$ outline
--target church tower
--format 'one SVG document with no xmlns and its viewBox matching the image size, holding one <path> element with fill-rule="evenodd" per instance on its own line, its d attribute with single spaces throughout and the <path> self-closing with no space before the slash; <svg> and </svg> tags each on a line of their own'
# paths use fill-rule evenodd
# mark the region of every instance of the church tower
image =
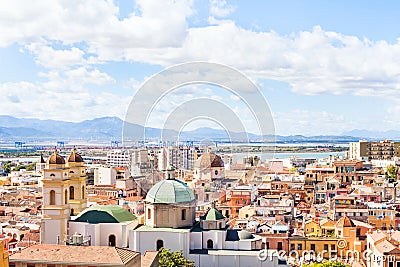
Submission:
<svg viewBox="0 0 400 267">
<path fill-rule="evenodd" d="M 69 193 L 70 181 L 68 169 L 65 164 L 64 158 L 55 150 L 53 154 L 47 160 L 42 182 L 43 182 L 43 201 L 42 210 L 43 216 L 41 228 L 41 243 L 46 244 L 65 244 L 65 240 L 67 236 L 67 222 L 70 214 Z"/>
<path fill-rule="evenodd" d="M 69 175 L 70 180 L 69 193 L 70 215 L 73 216 L 78 214 L 82 211 L 87 207 L 86 192 L 86 178 L 87 180 L 86 171 L 86 167 L 82 158 L 77 152 L 75 147 L 72 152 L 68 158 L 67 164 Z"/>
</svg>

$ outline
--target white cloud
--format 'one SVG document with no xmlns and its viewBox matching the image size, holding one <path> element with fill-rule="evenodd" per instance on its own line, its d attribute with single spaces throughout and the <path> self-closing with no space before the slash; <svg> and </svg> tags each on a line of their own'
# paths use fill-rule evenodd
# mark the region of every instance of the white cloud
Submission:
<svg viewBox="0 0 400 267">
<path fill-rule="evenodd" d="M 235 11 L 236 7 L 228 4 L 225 0 L 210 0 L 210 6 L 211 4 L 210 11 L 210 15 L 213 17 L 219 17 L 221 18 L 226 17 Z"/>
<path fill-rule="evenodd" d="M 25 82 L 19 82 L 17 83 L 6 83 L 0 84 L 0 91 L 8 97 L 7 101 L 3 101 L 0 107 L 0 114 L 10 114 L 10 110 L 13 111 L 12 115 L 18 117 L 32 117 L 46 119 L 55 119 L 71 121 L 77 121 L 104 116 L 117 116 L 123 118 L 124 112 L 129 103 L 129 99 L 125 97 L 120 97 L 114 94 L 104 92 L 100 92 L 93 94 L 84 88 L 79 91 L 67 90 L 60 91 L 48 90 L 41 84 L 36 84 Z M 16 99 L 19 101 L 14 101 Z"/>
<path fill-rule="evenodd" d="M 22 0 L 12 5 L 12 11 L 6 12 L 11 9 L 11 2 L 3 1 L 0 7 L 0 30 L 4 34 L 0 35 L 0 45 L 6 45 L 16 42 L 27 44 L 27 48 L 35 55 L 37 63 L 49 68 L 64 68 L 77 65 L 94 64 L 99 62 L 124 60 L 169 66 L 173 64 L 189 61 L 209 61 L 226 64 L 244 71 L 253 78 L 274 79 L 289 83 L 295 92 L 303 94 L 337 94 L 348 93 L 356 95 L 374 95 L 389 97 L 400 88 L 400 42 L 392 44 L 382 41 L 372 41 L 338 33 L 325 31 L 318 26 L 309 31 L 296 32 L 286 36 L 272 31 L 266 32 L 250 30 L 239 27 L 232 21 L 223 21 L 216 25 L 188 28 L 187 18 L 193 13 L 191 1 L 137 1 L 135 12 L 122 20 L 118 19 L 118 8 L 110 1 L 59 2 L 42 0 L 28 4 Z M 231 9 L 224 1 L 212 1 L 211 6 L 220 16 L 228 14 Z M 53 42 L 70 45 L 70 49 L 52 49 Z M 74 46 L 75 43 L 85 43 L 85 51 Z M 89 52 L 92 60 L 84 60 Z"/>
<path fill-rule="evenodd" d="M 35 55 L 35 62 L 38 64 L 48 68 L 65 68 L 76 65 L 81 65 L 85 63 L 85 59 L 83 57 L 85 52 L 78 48 L 74 47 L 68 50 L 64 49 L 57 50 L 53 49 L 50 45 L 45 45 L 42 43 L 32 43 L 26 46 L 26 47 L 31 53 Z"/>
</svg>

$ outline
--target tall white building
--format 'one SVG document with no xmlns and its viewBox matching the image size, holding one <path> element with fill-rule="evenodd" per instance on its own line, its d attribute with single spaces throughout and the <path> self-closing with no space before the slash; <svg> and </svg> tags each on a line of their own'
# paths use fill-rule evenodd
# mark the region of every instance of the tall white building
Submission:
<svg viewBox="0 0 400 267">
<path fill-rule="evenodd" d="M 154 164 L 150 159 L 147 148 L 140 148 L 132 151 L 132 156 L 130 168 L 130 172 L 133 177 L 142 176 L 146 175 L 152 172 L 153 172 L 154 168 L 153 164 Z"/>
<path fill-rule="evenodd" d="M 131 152 L 128 150 L 112 150 L 107 153 L 107 163 L 109 166 L 118 167 L 129 167 L 131 163 Z"/>
<path fill-rule="evenodd" d="M 95 168 L 94 169 L 94 185 L 115 185 L 116 183 L 117 175 L 117 171 L 115 167 L 107 166 L 100 166 Z"/>
<path fill-rule="evenodd" d="M 178 169 L 192 170 L 194 166 L 194 163 L 197 158 L 197 151 L 195 147 L 191 146 L 180 146 L 174 147 L 165 147 L 161 149 L 158 155 L 158 167 L 161 172 L 167 169 L 167 167 L 172 165 Z"/>
</svg>

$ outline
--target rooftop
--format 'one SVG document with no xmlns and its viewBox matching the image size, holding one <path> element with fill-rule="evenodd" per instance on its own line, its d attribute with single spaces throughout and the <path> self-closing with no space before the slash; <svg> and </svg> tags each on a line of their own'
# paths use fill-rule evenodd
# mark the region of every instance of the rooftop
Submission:
<svg viewBox="0 0 400 267">
<path fill-rule="evenodd" d="M 70 246 L 60 245 L 38 244 L 24 249 L 10 256 L 10 262 L 42 262 L 58 264 L 69 263 L 79 264 L 83 265 L 104 264 L 104 266 L 123 266 L 135 258 L 140 257 L 140 253 L 121 248 L 104 246 Z"/>
<path fill-rule="evenodd" d="M 119 223 L 132 221 L 136 219 L 136 216 L 130 213 L 123 208 L 115 205 L 99 205 L 93 206 L 88 208 L 79 214 L 75 220 L 72 221 L 79 222 L 85 222 L 93 224 L 102 223 Z"/>
</svg>

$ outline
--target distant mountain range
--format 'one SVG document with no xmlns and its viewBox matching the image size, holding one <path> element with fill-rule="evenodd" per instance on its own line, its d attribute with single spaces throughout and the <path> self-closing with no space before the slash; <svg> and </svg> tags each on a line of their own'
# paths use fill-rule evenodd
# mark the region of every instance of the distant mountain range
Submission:
<svg viewBox="0 0 400 267">
<path fill-rule="evenodd" d="M 121 140 L 122 132 L 124 126 L 123 120 L 117 117 L 105 117 L 82 121 L 77 123 L 55 120 L 44 120 L 29 118 L 17 118 L 5 115 L 0 115 L 0 140 L 5 141 L 29 141 L 33 140 L 40 141 L 69 140 L 100 141 Z M 279 135 L 263 137 L 271 141 L 275 137 L 276 142 L 300 142 L 316 142 L 331 143 L 357 141 L 361 138 L 366 139 L 400 139 L 400 131 L 390 131 L 378 133 L 361 130 L 354 130 L 338 136 L 309 136 L 297 135 L 283 136 Z M 188 140 L 199 141 L 203 140 L 220 141 L 229 140 L 227 133 L 222 130 L 205 127 L 190 131 L 186 131 L 179 133 L 173 130 L 168 130 L 164 131 L 164 135 L 171 140 L 176 140 L 178 133 L 181 140 Z M 244 136 L 254 142 L 262 140 L 263 138 L 254 134 L 248 133 L 230 133 L 230 138 L 235 141 L 245 141 Z M 145 128 L 146 138 L 158 140 L 164 130 L 156 128 Z M 144 133 L 143 126 L 132 124 L 125 125 L 137 133 Z M 134 136 L 134 138 L 142 139 L 142 136 Z"/>
<path fill-rule="evenodd" d="M 369 139 L 375 139 L 380 140 L 385 139 L 396 140 L 400 140 L 400 131 L 395 130 L 381 131 L 376 131 L 362 130 L 354 129 L 356 130 L 349 131 L 342 133 L 342 135 L 355 136 L 360 138 Z"/>
</svg>

